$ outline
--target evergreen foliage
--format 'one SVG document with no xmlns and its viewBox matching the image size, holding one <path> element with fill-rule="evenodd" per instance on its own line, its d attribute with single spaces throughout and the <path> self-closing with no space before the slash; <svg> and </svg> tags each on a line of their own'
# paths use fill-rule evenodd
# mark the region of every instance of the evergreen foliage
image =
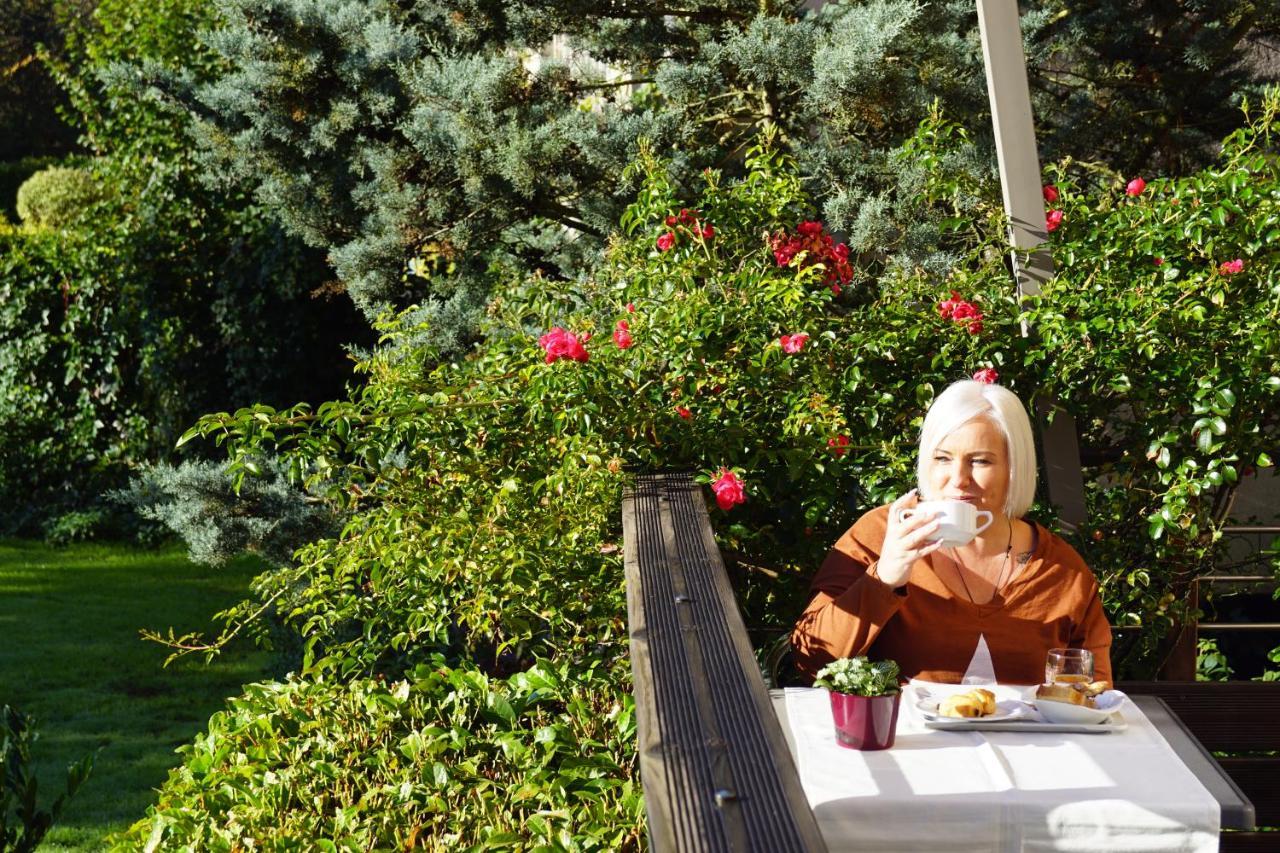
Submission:
<svg viewBox="0 0 1280 853">
<path fill-rule="evenodd" d="M 737 173 L 744 148 L 765 122 L 779 127 L 831 229 L 848 235 L 864 279 L 901 262 L 942 268 L 956 258 L 936 253 L 937 223 L 913 220 L 898 203 L 911 166 L 888 158 L 935 102 L 965 121 L 978 146 L 971 170 L 990 173 L 989 123 L 974 6 L 971 1 L 847 0 L 806 12 L 793 2 L 713 0 L 681 12 L 655 3 L 351 3 L 344 0 L 235 0 L 206 42 L 224 62 L 205 83 L 151 69 L 146 78 L 187 107 L 214 168 L 253 187 L 261 203 L 312 245 L 324 248 L 355 302 L 369 314 L 417 303 L 444 343 L 466 342 L 491 284 L 494 261 L 563 278 L 580 274 L 635 188 L 622 175 L 643 137 L 669 158 L 681 185 L 709 165 Z M 1183 169 L 1208 162 L 1212 142 L 1238 123 L 1237 98 L 1258 82 L 1245 51 L 1280 31 L 1278 15 L 1247 0 L 1219 4 L 1090 2 L 1034 0 L 1023 20 L 1046 157 L 1102 160 L 1124 170 L 1150 163 Z M 531 60 L 555 35 L 572 51 L 566 60 Z"/>
<path fill-rule="evenodd" d="M 144 518 L 164 524 L 187 543 L 190 559 L 201 564 L 220 565 L 247 551 L 258 555 L 271 565 L 290 564 L 295 550 L 309 542 L 337 534 L 341 519 L 330 505 L 310 498 L 288 481 L 287 474 L 278 463 L 263 465 L 258 476 L 247 479 L 237 492 L 224 464 L 187 461 L 175 466 L 161 464 L 150 466 L 131 481 L 129 488 L 114 495 Z"/>
</svg>

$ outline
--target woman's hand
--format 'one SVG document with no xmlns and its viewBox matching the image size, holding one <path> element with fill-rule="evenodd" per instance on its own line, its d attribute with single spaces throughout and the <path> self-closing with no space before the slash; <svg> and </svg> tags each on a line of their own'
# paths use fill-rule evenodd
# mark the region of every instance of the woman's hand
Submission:
<svg viewBox="0 0 1280 853">
<path fill-rule="evenodd" d="M 899 521 L 899 513 L 904 509 L 914 507 L 917 502 L 917 489 L 912 489 L 890 505 L 884 541 L 876 569 L 876 574 L 880 580 L 894 588 L 900 587 L 908 581 L 915 562 L 941 547 L 941 541 L 929 542 L 927 538 L 939 529 L 939 521 L 922 513 L 905 520 Z"/>
</svg>

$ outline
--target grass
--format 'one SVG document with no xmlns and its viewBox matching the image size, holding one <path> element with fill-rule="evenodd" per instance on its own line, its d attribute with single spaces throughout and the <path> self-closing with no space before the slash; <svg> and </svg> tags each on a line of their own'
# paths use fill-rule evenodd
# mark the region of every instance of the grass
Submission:
<svg viewBox="0 0 1280 853">
<path fill-rule="evenodd" d="M 138 638 L 139 628 L 213 631 L 209 616 L 246 596 L 250 579 L 261 567 L 245 558 L 218 570 L 194 565 L 177 548 L 149 551 L 120 546 L 82 545 L 58 549 L 30 542 L 0 540 L 0 704 L 9 704 L 36 718 L 40 738 L 33 750 L 43 806 L 64 787 L 66 765 L 96 750 L 94 771 L 43 844 L 41 851 L 97 851 L 105 848 L 105 837 L 141 818 L 170 769 L 181 762 L 174 749 L 192 739 L 242 684 L 267 677 L 274 657 L 244 643 L 205 666 L 202 659 L 182 659 L 162 669 L 166 649 Z"/>
</svg>

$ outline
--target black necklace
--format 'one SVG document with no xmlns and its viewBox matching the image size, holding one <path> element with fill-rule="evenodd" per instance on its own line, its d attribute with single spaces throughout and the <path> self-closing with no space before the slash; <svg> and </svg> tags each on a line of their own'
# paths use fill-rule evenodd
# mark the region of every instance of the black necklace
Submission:
<svg viewBox="0 0 1280 853">
<path fill-rule="evenodd" d="M 1004 583 L 1004 576 L 1011 562 L 1013 521 L 1010 519 L 1008 540 L 1000 572 L 992 594 L 992 601 L 1000 592 Z M 958 554 L 953 547 L 950 557 L 957 567 L 957 572 L 967 597 L 974 606 L 978 606 L 967 585 L 964 574 L 967 569 L 958 558 Z"/>
</svg>

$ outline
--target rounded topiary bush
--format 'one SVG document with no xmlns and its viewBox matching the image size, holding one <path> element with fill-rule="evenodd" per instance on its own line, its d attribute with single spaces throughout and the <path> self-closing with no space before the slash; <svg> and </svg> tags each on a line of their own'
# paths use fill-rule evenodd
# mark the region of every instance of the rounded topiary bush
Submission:
<svg viewBox="0 0 1280 853">
<path fill-rule="evenodd" d="M 103 194 L 101 188 L 87 169 L 76 167 L 54 166 L 35 173 L 22 184 L 18 190 L 16 207 L 20 219 L 29 226 L 58 228 L 70 224 L 84 209 L 100 199 Z"/>
</svg>

